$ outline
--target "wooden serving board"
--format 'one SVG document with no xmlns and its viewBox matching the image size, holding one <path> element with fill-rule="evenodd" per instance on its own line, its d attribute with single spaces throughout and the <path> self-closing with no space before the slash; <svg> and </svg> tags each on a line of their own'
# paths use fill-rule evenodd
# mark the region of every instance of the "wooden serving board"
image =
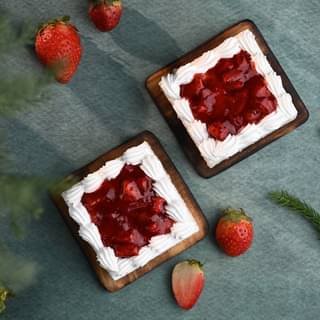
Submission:
<svg viewBox="0 0 320 320">
<path fill-rule="evenodd" d="M 70 228 L 73 235 L 79 242 L 90 263 L 102 285 L 110 292 L 116 291 L 137 279 L 163 262 L 178 254 L 196 243 L 206 236 L 207 224 L 203 214 L 199 206 L 185 183 L 167 154 L 156 137 L 151 132 L 145 131 L 137 136 L 121 145 L 102 155 L 94 161 L 65 178 L 62 182 L 52 188 L 50 192 L 53 200 L 65 221 Z M 80 238 L 78 234 L 79 225 L 69 216 L 67 205 L 61 195 L 61 193 L 71 187 L 77 181 L 81 180 L 90 173 L 94 172 L 104 165 L 105 162 L 119 157 L 129 148 L 140 144 L 145 141 L 148 142 L 154 152 L 161 162 L 167 172 L 171 178 L 173 183 L 184 200 L 199 227 L 199 231 L 191 236 L 152 260 L 143 267 L 136 270 L 121 279 L 114 281 L 105 269 L 102 268 L 97 261 L 95 252 L 89 244 Z"/>
<path fill-rule="evenodd" d="M 272 142 L 293 130 L 305 122 L 308 118 L 309 114 L 303 102 L 299 96 L 260 32 L 255 24 L 249 20 L 244 20 L 228 28 L 205 43 L 180 58 L 176 61 L 157 71 L 146 79 L 146 87 L 160 111 L 170 127 L 173 131 L 187 156 L 192 163 L 199 174 L 206 178 L 213 176 L 242 160 Z M 298 112 L 297 118 L 291 122 L 275 131 L 231 157 L 225 160 L 212 168 L 209 168 L 200 153 L 197 147 L 189 135 L 183 124 L 178 118 L 171 104 L 162 91 L 159 85 L 162 76 L 172 73 L 175 69 L 192 61 L 196 58 L 200 56 L 205 52 L 213 49 L 219 45 L 228 38 L 234 36 L 248 28 L 254 34 L 261 49 L 267 58 L 274 71 L 281 76 L 285 90 L 292 96 L 294 104 Z"/>
</svg>

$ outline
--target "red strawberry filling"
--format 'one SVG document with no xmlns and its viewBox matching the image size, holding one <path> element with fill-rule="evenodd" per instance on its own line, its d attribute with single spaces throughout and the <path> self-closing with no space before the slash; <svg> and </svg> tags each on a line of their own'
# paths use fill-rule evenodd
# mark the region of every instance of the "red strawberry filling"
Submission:
<svg viewBox="0 0 320 320">
<path fill-rule="evenodd" d="M 91 217 L 92 222 L 96 224 L 99 230 L 103 244 L 112 247 L 115 251 L 116 256 L 121 257 L 129 257 L 138 255 L 140 248 L 148 244 L 150 240 L 153 236 L 169 233 L 174 221 L 166 214 L 165 207 L 166 201 L 153 191 L 152 179 L 145 174 L 138 166 L 126 165 L 115 179 L 109 180 L 105 180 L 99 189 L 92 193 L 85 193 L 81 201 L 88 211 Z"/>
<path fill-rule="evenodd" d="M 226 59 L 222 59 L 212 68 L 205 73 L 200 74 L 196 74 L 191 82 L 180 86 L 180 93 L 182 97 L 188 99 L 194 118 L 206 123 L 210 136 L 218 140 L 223 141 L 229 134 L 234 135 L 238 134 L 247 124 L 258 123 L 267 115 L 276 110 L 277 104 L 276 99 L 268 88 L 264 79 L 256 70 L 253 62 L 249 54 L 245 51 L 241 51 L 231 58 Z"/>
</svg>

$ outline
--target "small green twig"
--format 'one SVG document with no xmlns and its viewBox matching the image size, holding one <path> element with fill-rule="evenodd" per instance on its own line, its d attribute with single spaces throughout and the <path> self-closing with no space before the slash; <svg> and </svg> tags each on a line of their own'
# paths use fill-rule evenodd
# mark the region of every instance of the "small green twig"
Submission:
<svg viewBox="0 0 320 320">
<path fill-rule="evenodd" d="M 269 193 L 269 196 L 272 201 L 280 205 L 289 209 L 302 216 L 312 223 L 315 228 L 320 232 L 320 213 L 318 212 L 312 207 L 305 202 L 306 201 L 301 200 L 285 191 L 275 191 Z"/>
</svg>

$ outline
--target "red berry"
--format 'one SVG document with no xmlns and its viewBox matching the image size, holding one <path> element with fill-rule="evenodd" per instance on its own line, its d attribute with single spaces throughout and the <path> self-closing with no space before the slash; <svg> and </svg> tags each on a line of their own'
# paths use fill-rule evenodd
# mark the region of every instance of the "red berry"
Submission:
<svg viewBox="0 0 320 320">
<path fill-rule="evenodd" d="M 238 133 L 240 128 L 241 129 L 244 123 L 244 120 L 242 115 L 236 115 L 238 116 L 234 116 L 230 118 L 230 122 L 234 125 L 237 131 Z"/>
<path fill-rule="evenodd" d="M 137 256 L 139 253 L 139 247 L 133 244 L 115 244 L 114 247 L 115 255 L 118 257 L 124 258 L 128 257 Z"/>
<path fill-rule="evenodd" d="M 237 256 L 242 254 L 249 249 L 252 243 L 254 234 L 253 226 L 251 218 L 248 217 L 243 210 L 227 209 L 222 216 L 218 222 L 215 233 L 216 239 L 219 245 L 226 254 L 230 256 Z"/>
<path fill-rule="evenodd" d="M 110 31 L 115 28 L 118 24 L 120 20 L 122 13 L 123 8 L 121 0 L 96 0 L 91 2 L 88 13 L 91 20 L 94 24 L 96 28 L 103 32 Z"/>
<path fill-rule="evenodd" d="M 252 109 L 245 112 L 244 115 L 245 120 L 249 123 L 258 123 L 262 116 L 260 109 L 256 108 L 257 109 Z"/>
<path fill-rule="evenodd" d="M 69 17 L 63 17 L 63 18 L 50 21 L 41 27 L 36 36 L 35 43 L 35 51 L 40 61 L 46 66 L 53 70 L 56 80 L 61 83 L 65 83 L 69 82 L 76 71 L 81 59 L 82 51 L 80 40 L 77 30 L 73 25 L 69 23 Z"/>
<path fill-rule="evenodd" d="M 233 70 L 232 70 L 225 72 L 222 76 L 224 83 L 229 87 L 227 88 L 232 90 L 232 89 L 236 90 L 241 89 L 244 85 L 246 80 L 245 76 L 242 71 L 235 69 Z"/>
<path fill-rule="evenodd" d="M 181 95 L 186 97 L 190 99 L 193 99 L 194 97 L 199 95 L 201 91 L 204 87 L 203 76 L 202 74 L 196 74 L 191 82 L 185 85 L 181 85 Z"/>
<path fill-rule="evenodd" d="M 251 85 L 250 91 L 253 98 L 263 98 L 268 97 L 272 95 L 267 86 L 262 76 L 260 75 L 259 75 L 255 77 L 250 81 Z"/>
<path fill-rule="evenodd" d="M 235 59 L 236 61 L 238 70 L 242 70 L 240 71 L 244 73 L 248 72 L 248 71 L 250 67 L 250 60 L 251 60 L 250 56 L 247 52 L 243 52 L 243 53 L 236 55 Z"/>
<path fill-rule="evenodd" d="M 235 102 L 232 107 L 232 114 L 234 115 L 238 115 L 242 114 L 246 107 L 249 95 L 247 90 L 245 89 L 237 93 L 234 95 Z"/>
<path fill-rule="evenodd" d="M 235 67 L 233 62 L 232 59 L 221 59 L 216 66 L 217 72 L 220 73 L 230 70 L 234 69 L 234 67 Z"/>
<path fill-rule="evenodd" d="M 220 122 L 212 122 L 208 127 L 208 131 L 211 136 L 216 139 L 222 141 L 227 137 L 229 133 L 230 133 L 228 128 L 224 123 Z"/>
<path fill-rule="evenodd" d="M 264 98 L 259 101 L 259 107 L 263 114 L 266 115 L 271 113 L 276 110 L 276 100 L 273 98 Z"/>
<path fill-rule="evenodd" d="M 122 185 L 122 194 L 121 196 L 123 200 L 130 201 L 135 201 L 140 199 L 141 197 L 142 199 L 142 195 L 136 182 L 135 181 L 125 180 Z"/>
<path fill-rule="evenodd" d="M 202 266 L 201 262 L 194 260 L 188 260 L 178 263 L 174 268 L 172 274 L 172 289 L 177 303 L 181 308 L 186 309 L 190 309 L 195 305 L 197 301 L 200 296 L 204 286 L 205 280 L 204 272 Z"/>
<path fill-rule="evenodd" d="M 153 199 L 153 203 L 152 210 L 157 213 L 159 213 L 163 211 L 164 210 L 164 206 L 166 202 L 166 200 L 161 197 L 154 197 Z"/>
<path fill-rule="evenodd" d="M 143 194 L 152 190 L 152 179 L 150 177 L 146 176 L 145 176 L 138 179 L 137 180 L 137 184 L 140 190 Z"/>
</svg>

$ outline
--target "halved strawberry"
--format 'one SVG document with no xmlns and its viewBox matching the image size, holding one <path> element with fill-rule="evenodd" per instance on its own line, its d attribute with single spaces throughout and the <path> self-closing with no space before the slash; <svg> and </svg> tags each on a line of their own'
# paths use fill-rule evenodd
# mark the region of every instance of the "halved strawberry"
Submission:
<svg viewBox="0 0 320 320">
<path fill-rule="evenodd" d="M 200 262 L 195 260 L 189 260 L 178 263 L 174 268 L 172 274 L 172 289 L 177 303 L 181 308 L 186 309 L 191 309 L 196 303 L 203 289 L 205 281 L 204 271 Z"/>
</svg>

